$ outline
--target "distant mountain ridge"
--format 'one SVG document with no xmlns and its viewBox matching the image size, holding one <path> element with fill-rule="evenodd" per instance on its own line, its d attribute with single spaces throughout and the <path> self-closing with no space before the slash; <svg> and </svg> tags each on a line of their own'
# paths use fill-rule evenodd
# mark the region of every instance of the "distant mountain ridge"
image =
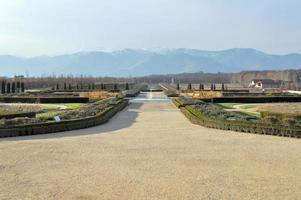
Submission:
<svg viewBox="0 0 301 200">
<path fill-rule="evenodd" d="M 95 52 L 82 52 L 71 54 L 67 54 L 55 56 L 41 56 L 30 58 L 25 58 L 7 55 L 0 55 L 0 76 L 10 76 L 24 74 L 28 74 L 31 76 L 36 76 L 56 74 L 57 75 L 63 74 L 105 76 L 141 76 L 153 74 L 172 74 L 190 72 L 236 72 L 252 70 L 272 70 L 301 69 L 301 54 L 274 55 L 265 53 L 257 50 L 248 48 L 244 49 L 238 48 L 220 51 L 207 51 L 192 49 L 177 49 L 161 51 L 155 51 L 127 49 L 111 52 L 93 51 Z"/>
</svg>

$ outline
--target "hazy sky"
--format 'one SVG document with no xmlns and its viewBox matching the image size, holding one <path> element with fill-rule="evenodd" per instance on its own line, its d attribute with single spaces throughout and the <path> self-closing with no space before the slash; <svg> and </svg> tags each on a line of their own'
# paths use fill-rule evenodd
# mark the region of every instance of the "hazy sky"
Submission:
<svg viewBox="0 0 301 200">
<path fill-rule="evenodd" d="M 281 54 L 295 52 L 301 53 L 301 0 L 0 0 L 0 54 L 8 54 L 30 56 L 45 54 L 54 54 L 96 50 L 114 50 L 126 48 L 141 48 L 145 49 L 168 48 L 193 48 L 207 50 L 217 50 L 238 47 L 249 47 L 273 53 Z"/>
</svg>

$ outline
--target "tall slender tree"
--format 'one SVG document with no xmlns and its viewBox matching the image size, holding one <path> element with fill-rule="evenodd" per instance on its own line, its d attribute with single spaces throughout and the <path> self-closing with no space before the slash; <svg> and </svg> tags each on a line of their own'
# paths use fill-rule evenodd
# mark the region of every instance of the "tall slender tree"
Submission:
<svg viewBox="0 0 301 200">
<path fill-rule="evenodd" d="M 222 83 L 221 88 L 222 91 L 226 90 L 225 89 L 225 85 L 226 84 Z"/>
<path fill-rule="evenodd" d="M 193 84 L 189 83 L 187 88 L 188 90 L 192 90 L 192 85 Z"/>
<path fill-rule="evenodd" d="M 25 86 L 24 82 L 21 82 L 21 92 L 24 93 L 25 91 Z"/>
<path fill-rule="evenodd" d="M 15 82 L 12 82 L 11 92 L 14 93 L 16 92 L 16 86 Z"/>
<path fill-rule="evenodd" d="M 21 84 L 19 80 L 17 83 L 16 91 L 19 92 L 17 93 L 21 92 Z"/>
<path fill-rule="evenodd" d="M 9 93 L 7 94 L 11 93 L 11 85 L 9 81 L 6 86 L 7 86 L 6 91 L 6 93 Z"/>
<path fill-rule="evenodd" d="M 1 93 L 4 94 L 5 94 L 6 89 L 5 91 L 6 84 L 5 81 L 2 81 Z"/>
</svg>

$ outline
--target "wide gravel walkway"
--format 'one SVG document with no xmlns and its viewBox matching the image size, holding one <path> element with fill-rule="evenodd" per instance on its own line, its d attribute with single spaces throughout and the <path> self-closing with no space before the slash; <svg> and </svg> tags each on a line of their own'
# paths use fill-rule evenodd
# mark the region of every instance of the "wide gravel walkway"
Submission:
<svg viewBox="0 0 301 200">
<path fill-rule="evenodd" d="M 108 199 L 115 199 L 119 200 L 128 199 L 172 199 L 264 199 L 301 199 L 301 140 L 289 138 L 239 133 L 210 129 L 191 124 L 169 101 L 156 99 L 163 96 L 159 93 L 151 95 L 154 101 L 139 99 L 104 125 L 82 130 L 53 134 L 13 138 L 0 139 L 0 199 Z"/>
</svg>

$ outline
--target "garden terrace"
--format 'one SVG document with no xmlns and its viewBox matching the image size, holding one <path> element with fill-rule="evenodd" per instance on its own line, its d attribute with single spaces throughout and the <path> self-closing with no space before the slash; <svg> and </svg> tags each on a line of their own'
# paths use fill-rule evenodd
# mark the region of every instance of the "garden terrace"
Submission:
<svg viewBox="0 0 301 200">
<path fill-rule="evenodd" d="M 260 118 L 243 113 L 239 112 L 232 112 L 224 110 L 223 108 L 217 105 L 200 101 L 201 102 L 195 102 L 195 104 L 184 104 L 183 99 L 175 99 L 174 102 L 176 106 L 180 108 L 183 114 L 193 123 L 208 127 L 213 128 L 243 132 L 264 134 L 273 135 L 287 136 L 292 137 L 301 137 L 301 129 L 300 122 L 294 118 L 290 118 L 280 119 L 270 115 Z"/>
<path fill-rule="evenodd" d="M 123 99 L 108 99 L 108 100 L 97 102 L 90 105 L 84 106 L 72 111 L 68 111 L 60 113 L 56 116 L 60 117 L 61 121 L 54 121 L 53 118 L 35 119 L 29 119 L 25 118 L 20 121 L 19 120 L 13 121 L 9 121 L 9 123 L 4 123 L 0 129 L 0 137 L 5 137 L 22 136 L 29 135 L 42 134 L 65 131 L 85 128 L 94 126 L 102 124 L 106 122 L 113 116 L 128 105 L 128 101 Z"/>
</svg>

